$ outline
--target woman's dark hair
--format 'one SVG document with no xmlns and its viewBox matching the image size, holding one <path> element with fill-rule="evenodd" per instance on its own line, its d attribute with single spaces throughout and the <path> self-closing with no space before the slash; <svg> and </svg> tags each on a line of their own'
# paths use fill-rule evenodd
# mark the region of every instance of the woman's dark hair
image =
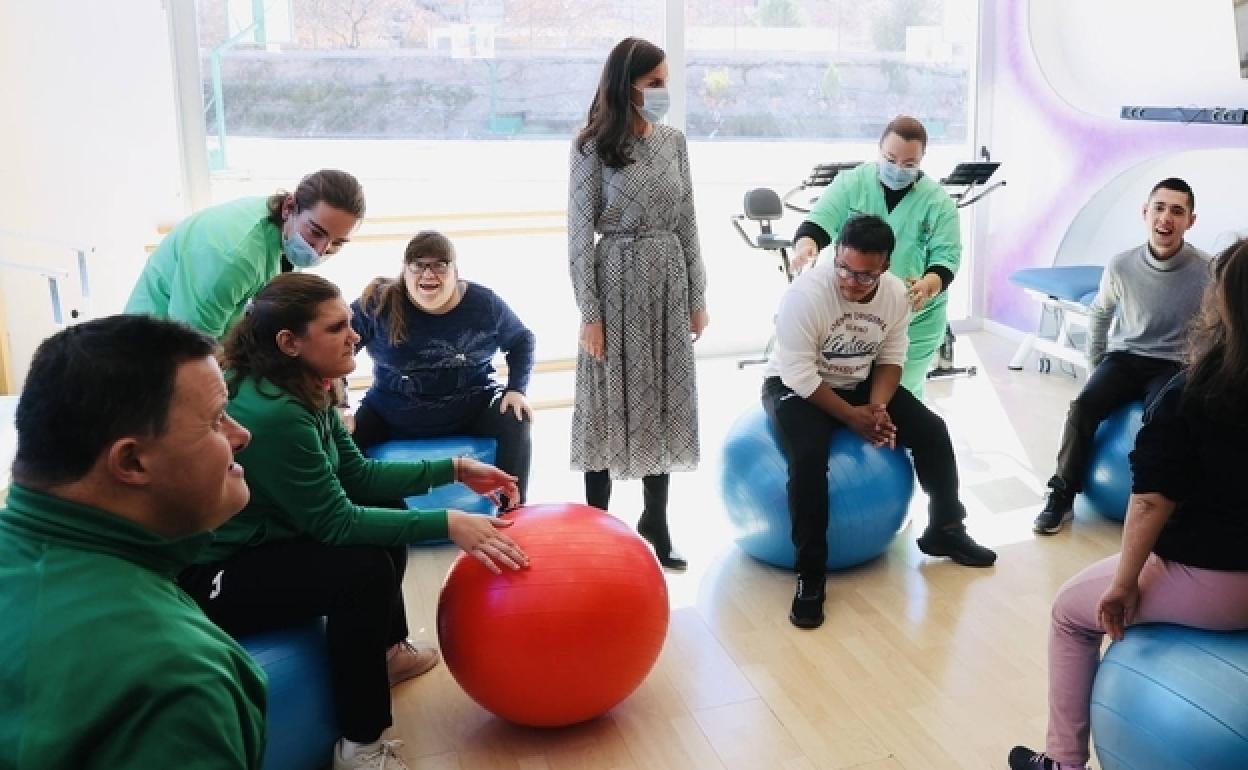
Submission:
<svg viewBox="0 0 1248 770">
<path fill-rule="evenodd" d="M 215 340 L 181 323 L 140 315 L 119 315 L 88 321 L 65 329 L 44 340 L 35 351 L 16 411 L 17 449 L 12 471 L 15 481 L 38 489 L 79 480 L 88 473 L 103 452 L 116 440 L 129 436 L 158 438 L 166 432 L 179 366 L 190 361 L 210 358 L 216 350 Z"/>
<path fill-rule="evenodd" d="M 1213 264 L 1213 280 L 1205 293 L 1200 312 L 1193 323 L 1189 337 L 1189 373 L 1184 398 L 1200 405 L 1210 415 L 1239 423 L 1248 421 L 1248 282 L 1248 239 L 1240 239 L 1221 253 Z"/>
<path fill-rule="evenodd" d="M 304 176 L 298 184 L 293 194 L 297 211 L 308 210 L 321 201 L 360 220 L 365 216 L 365 200 L 362 188 L 355 176 L 343 171 L 330 169 L 323 169 Z M 282 208 L 290 193 L 279 189 L 267 199 L 268 219 L 280 227 L 283 223 Z"/>
<path fill-rule="evenodd" d="M 387 331 L 388 343 L 395 347 L 407 342 L 407 327 L 404 306 L 412 301 L 407 293 L 403 272 L 407 266 L 422 258 L 445 260 L 454 264 L 455 254 L 451 241 L 442 233 L 434 231 L 421 231 L 409 241 L 404 254 L 404 267 L 397 279 L 377 277 L 366 286 L 360 297 L 360 309 L 362 313 L 371 315 L 375 312 L 378 317 L 384 319 Z"/>
<path fill-rule="evenodd" d="M 321 303 L 341 297 L 338 287 L 324 278 L 311 273 L 293 272 L 279 275 L 269 282 L 251 301 L 242 319 L 231 329 L 224 342 L 224 364 L 227 382 L 231 397 L 237 394 L 239 386 L 245 378 L 265 379 L 292 395 L 310 409 L 317 411 L 339 401 L 341 384 L 335 380 L 332 391 L 327 391 L 299 358 L 286 355 L 278 348 L 277 335 L 284 329 L 298 336 L 306 334 L 309 325 L 317 316 Z"/>
<path fill-rule="evenodd" d="M 584 153 L 586 144 L 592 139 L 595 143 L 596 151 L 604 165 L 613 168 L 622 168 L 632 163 L 629 147 L 633 140 L 633 128 L 634 117 L 631 93 L 634 81 L 658 67 L 666 57 L 662 49 L 643 39 L 630 37 L 618 43 L 607 57 L 596 92 L 588 113 L 587 124 L 576 137 L 577 150 Z"/>
</svg>

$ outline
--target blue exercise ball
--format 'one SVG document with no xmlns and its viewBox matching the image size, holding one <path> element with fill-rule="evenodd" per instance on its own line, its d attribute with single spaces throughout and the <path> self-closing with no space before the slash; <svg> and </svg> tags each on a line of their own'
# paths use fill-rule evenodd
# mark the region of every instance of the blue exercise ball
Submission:
<svg viewBox="0 0 1248 770">
<path fill-rule="evenodd" d="M 827 569 L 840 569 L 863 563 L 882 554 L 905 520 L 914 485 L 913 469 L 904 449 L 873 448 L 848 428 L 834 431 L 829 448 L 829 509 Z M 796 564 L 787 499 L 787 463 L 762 405 L 756 405 L 732 425 L 724 445 L 720 489 L 739 546 L 748 554 L 768 564 L 791 569 Z"/>
<path fill-rule="evenodd" d="M 1121 522 L 1125 520 L 1132 484 L 1132 478 L 1128 457 L 1134 447 L 1136 436 L 1142 424 L 1144 404 L 1140 401 L 1127 404 L 1112 412 L 1097 429 L 1085 474 L 1083 491 L 1076 499 L 1076 510 L 1081 513 L 1092 512 L 1109 519 Z"/>
<path fill-rule="evenodd" d="M 1216 632 L 1164 624 L 1150 624 L 1129 628 L 1123 641 L 1112 644 L 1098 668 L 1091 700 L 1091 723 L 1093 742 L 1102 770 L 1242 770 L 1248 766 L 1248 631 Z"/>
<path fill-rule="evenodd" d="M 490 464 L 495 463 L 496 441 L 492 437 L 448 436 L 432 438 L 393 440 L 372 447 L 366 452 L 373 459 L 411 462 L 444 459 L 462 455 Z M 456 482 L 436 488 L 425 494 L 407 497 L 405 501 L 409 509 L 433 509 L 452 508 L 472 513 L 495 515 L 498 509 L 489 498 L 481 496 L 463 484 Z"/>
<path fill-rule="evenodd" d="M 240 640 L 241 645 L 268 676 L 268 691 L 266 711 L 266 745 L 262 770 L 308 770 L 329 766 L 339 734 L 332 695 L 327 649 L 322 621 L 299 627 L 249 636 Z"/>
</svg>

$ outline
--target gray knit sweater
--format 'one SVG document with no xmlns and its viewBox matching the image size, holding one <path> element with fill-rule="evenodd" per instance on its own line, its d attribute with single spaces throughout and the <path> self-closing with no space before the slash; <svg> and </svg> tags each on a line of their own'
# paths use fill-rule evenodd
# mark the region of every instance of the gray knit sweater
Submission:
<svg viewBox="0 0 1248 770">
<path fill-rule="evenodd" d="M 1087 356 L 1094 367 L 1108 351 L 1124 351 L 1138 355 L 1180 362 L 1183 358 L 1186 327 L 1198 310 L 1204 290 L 1211 277 L 1210 255 L 1185 242 L 1176 254 L 1164 261 L 1153 258 L 1147 243 L 1117 255 L 1110 260 L 1102 276 L 1097 296 L 1091 304 Z"/>
</svg>

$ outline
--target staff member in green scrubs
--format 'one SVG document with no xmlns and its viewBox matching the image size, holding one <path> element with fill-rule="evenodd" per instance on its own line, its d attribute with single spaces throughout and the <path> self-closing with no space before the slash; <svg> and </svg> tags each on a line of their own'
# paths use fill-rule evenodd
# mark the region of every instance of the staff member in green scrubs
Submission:
<svg viewBox="0 0 1248 770">
<path fill-rule="evenodd" d="M 919 170 L 927 145 L 927 133 L 921 122 L 903 114 L 894 118 L 884 129 L 879 144 L 881 158 L 837 175 L 795 234 L 795 269 L 812 262 L 823 248 L 837 239 L 840 230 L 848 218 L 859 215 L 878 215 L 891 226 L 897 238 L 889 270 L 906 282 L 912 313 L 909 329 L 909 345 L 900 383 L 921 399 L 925 378 L 945 334 L 947 309 L 947 289 L 959 267 L 961 256 L 960 227 L 956 205 L 940 184 Z"/>
<path fill-rule="evenodd" d="M 303 177 L 293 193 L 279 191 L 272 196 L 240 199 L 204 209 L 184 219 L 162 241 L 150 257 L 126 305 L 125 312 L 180 320 L 220 340 L 241 316 L 248 301 L 279 273 L 319 265 L 341 248 L 365 214 L 365 200 L 361 186 L 353 175 L 339 170 L 321 170 Z"/>
</svg>

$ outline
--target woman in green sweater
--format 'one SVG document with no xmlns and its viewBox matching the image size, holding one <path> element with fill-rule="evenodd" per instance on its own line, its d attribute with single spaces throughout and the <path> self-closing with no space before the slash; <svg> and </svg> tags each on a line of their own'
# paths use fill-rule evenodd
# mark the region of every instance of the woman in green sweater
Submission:
<svg viewBox="0 0 1248 770">
<path fill-rule="evenodd" d="M 394 741 L 381 741 L 381 733 L 391 724 L 390 687 L 435 665 L 436 651 L 409 643 L 401 588 L 408 544 L 447 537 L 494 572 L 526 566 L 526 555 L 502 531 L 510 522 L 452 510 L 407 511 L 398 500 L 456 480 L 482 494 L 517 499 L 516 479 L 489 465 L 464 457 L 428 462 L 382 462 L 362 457 L 333 407 L 337 383 L 354 369 L 354 348 L 359 339 L 350 326 L 350 310 L 333 284 L 315 274 L 291 273 L 276 277 L 257 295 L 224 344 L 231 417 L 252 431 L 253 441 L 239 456 L 252 499 L 240 514 L 215 532 L 215 542 L 179 580 L 212 620 L 234 636 L 289 626 L 325 615 L 336 710 L 343 737 L 335 751 L 334 768 L 402 767 Z"/>
</svg>

